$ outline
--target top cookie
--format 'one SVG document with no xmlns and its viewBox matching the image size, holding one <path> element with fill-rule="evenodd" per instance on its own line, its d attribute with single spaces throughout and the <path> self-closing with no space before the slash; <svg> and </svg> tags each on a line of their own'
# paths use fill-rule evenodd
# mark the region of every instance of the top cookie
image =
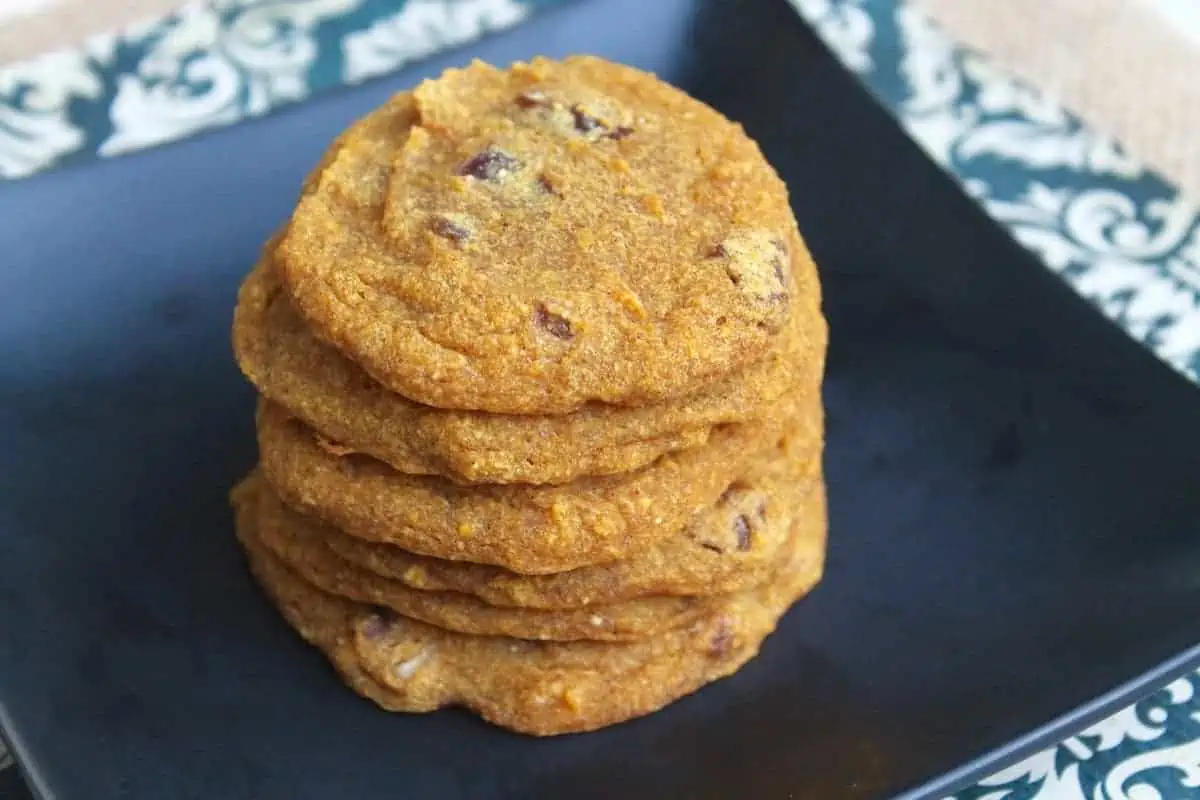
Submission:
<svg viewBox="0 0 1200 800">
<path fill-rule="evenodd" d="M 539 59 L 502 70 L 477 62 L 397 96 L 343 133 L 311 176 L 287 228 L 274 247 L 275 264 L 296 308 L 315 331 L 392 390 L 427 405 L 510 413 L 566 413 L 591 400 L 635 406 L 687 394 L 765 355 L 790 313 L 819 313 L 816 272 L 798 236 L 782 182 L 738 125 L 651 75 L 588 56 L 557 62 Z"/>
</svg>

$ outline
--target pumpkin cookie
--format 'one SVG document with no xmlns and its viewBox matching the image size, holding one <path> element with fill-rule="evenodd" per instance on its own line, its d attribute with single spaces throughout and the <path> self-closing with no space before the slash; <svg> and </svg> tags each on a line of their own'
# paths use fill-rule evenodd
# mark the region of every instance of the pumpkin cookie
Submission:
<svg viewBox="0 0 1200 800">
<path fill-rule="evenodd" d="M 784 185 L 740 126 L 650 74 L 582 55 L 558 62 L 541 59 L 502 70 L 477 62 L 397 96 L 341 135 L 313 174 L 271 255 L 294 306 L 319 337 L 330 342 L 389 389 L 429 406 L 524 414 L 566 413 L 594 401 L 636 406 L 688 395 L 766 356 L 791 314 L 819 315 L 816 270 L 798 235 Z"/>
<path fill-rule="evenodd" d="M 648 595 L 696 596 L 728 593 L 751 588 L 767 578 L 794 522 L 802 533 L 824 525 L 825 507 L 818 463 L 805 453 L 758 463 L 723 493 L 714 506 L 702 510 L 679 532 L 628 559 L 546 575 L 524 575 L 494 566 L 442 560 L 414 554 L 393 545 L 370 542 L 324 527 L 323 544 L 341 557 L 369 571 L 417 589 L 435 592 L 457 592 L 472 595 L 491 605 L 552 610 L 575 609 L 596 604 L 616 603 Z"/>
<path fill-rule="evenodd" d="M 718 428 L 706 446 L 664 456 L 639 471 L 619 475 L 582 478 L 563 486 L 509 485 L 459 486 L 438 477 L 404 475 L 365 455 L 345 455 L 274 404 L 260 400 L 257 426 L 262 471 L 286 503 L 359 538 L 398 545 L 406 550 L 438 558 L 496 565 L 525 574 L 555 572 L 626 558 L 681 530 L 697 511 L 716 502 L 719 496 L 755 463 L 776 448 L 787 447 L 780 437 L 794 437 L 812 447 L 809 458 L 819 459 L 821 440 L 820 399 L 786 395 L 762 421 Z"/>
<path fill-rule="evenodd" d="M 644 638 L 686 623 L 710 611 L 713 601 L 707 598 L 656 596 L 635 598 L 623 602 L 569 610 L 543 610 L 492 606 L 468 594 L 449 591 L 424 591 L 366 570 L 341 558 L 324 544 L 324 537 L 331 532 L 327 527 L 287 509 L 256 474 L 248 478 L 248 491 L 242 493 L 245 502 L 257 507 L 259 541 L 274 555 L 305 580 L 325 592 L 349 599 L 388 608 L 402 615 L 449 630 L 482 635 L 497 635 L 536 640 L 572 640 L 625 641 Z"/>
<path fill-rule="evenodd" d="M 704 444 L 716 425 L 750 420 L 791 387 L 820 385 L 826 334 L 821 316 L 796 314 L 788 323 L 777 346 L 764 358 L 687 398 L 634 409 L 594 402 L 568 415 L 508 415 L 430 408 L 388 391 L 335 349 L 315 338 L 292 308 L 269 265 L 263 261 L 241 287 L 234 325 L 234 347 L 242 370 L 263 395 L 340 445 L 376 458 L 405 473 L 440 475 L 459 483 L 564 483 L 581 476 L 609 474 L 639 469 L 663 454 Z"/>
<path fill-rule="evenodd" d="M 351 688 L 390 711 L 425 712 L 452 705 L 464 705 L 494 724 L 524 733 L 548 735 L 591 730 L 647 714 L 735 670 L 752 657 L 788 607 L 819 581 L 823 560 L 823 529 L 793 540 L 786 564 L 772 580 L 757 589 L 727 597 L 706 616 L 655 637 L 628 643 L 574 642 L 537 642 L 452 632 L 322 592 L 304 581 L 261 545 L 253 516 L 243 507 L 238 516 L 238 533 L 258 581 L 291 624 L 304 638 L 325 652 Z"/>
</svg>

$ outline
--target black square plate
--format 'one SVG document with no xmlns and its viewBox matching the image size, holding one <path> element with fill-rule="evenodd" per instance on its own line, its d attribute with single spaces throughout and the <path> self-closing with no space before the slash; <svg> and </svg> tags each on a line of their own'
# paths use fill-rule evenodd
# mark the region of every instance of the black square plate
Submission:
<svg viewBox="0 0 1200 800">
<path fill-rule="evenodd" d="M 1145 671 L 1180 669 L 1200 633 L 1200 491 L 1200 394 L 1111 326 L 984 217 L 837 64 L 783 1 L 591 0 L 544 12 L 518 30 L 374 84 L 181 144 L 0 187 L 0 717 L 35 791 L 60 798 L 729 797 L 830 798 L 946 790 L 1020 752 L 1008 743 Z M 594 734 L 542 741 L 506 734 L 455 710 L 424 716 L 386 715 L 342 688 L 322 659 L 288 631 L 248 580 L 231 532 L 225 490 L 253 463 L 252 396 L 231 362 L 227 333 L 236 284 L 293 201 L 301 178 L 336 131 L 396 90 L 473 54 L 494 62 L 587 50 L 652 69 L 745 123 L 790 184 L 800 222 L 822 267 L 833 339 L 827 386 L 831 548 L 826 580 L 740 674 L 651 717 Z"/>
</svg>

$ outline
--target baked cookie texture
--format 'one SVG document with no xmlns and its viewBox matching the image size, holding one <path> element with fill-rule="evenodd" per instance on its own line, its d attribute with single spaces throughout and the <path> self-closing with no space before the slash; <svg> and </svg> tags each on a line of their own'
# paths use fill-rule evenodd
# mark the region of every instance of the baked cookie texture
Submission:
<svg viewBox="0 0 1200 800">
<path fill-rule="evenodd" d="M 678 532 L 627 559 L 555 573 L 530 576 L 497 566 L 424 557 L 392 545 L 370 542 L 324 526 L 323 544 L 343 558 L 369 571 L 403 583 L 415 589 L 470 594 L 494 606 L 547 609 L 570 609 L 652 595 L 704 596 L 742 590 L 764 579 L 793 524 L 812 531 L 825 525 L 824 495 L 813 459 L 778 460 L 757 464 L 723 493 L 713 505 L 702 509 Z"/>
<path fill-rule="evenodd" d="M 670 454 L 637 471 L 617 475 L 585 477 L 563 485 L 490 485 L 463 487 L 438 478 L 404 474 L 368 457 L 340 454 L 321 443 L 319 435 L 265 400 L 259 405 L 258 434 L 262 469 L 279 494 L 288 502 L 359 538 L 391 543 L 423 555 L 504 566 L 517 572 L 537 575 L 624 558 L 678 531 L 697 510 L 715 502 L 752 463 L 788 448 L 789 437 L 804 437 L 820 427 L 819 405 L 802 414 L 791 413 L 800 396 L 789 398 L 777 415 L 771 414 L 760 424 L 746 424 L 722 429 L 703 447 Z M 814 461 L 820 456 L 815 449 L 807 456 Z"/>
<path fill-rule="evenodd" d="M 386 709 L 413 713 L 461 705 L 512 731 L 545 735 L 591 730 L 646 714 L 735 671 L 755 654 L 790 605 L 817 585 L 823 570 L 827 521 L 822 467 L 824 421 L 820 393 L 828 337 L 816 269 L 792 217 L 784 185 L 739 125 L 645 72 L 583 56 L 494 67 L 477 62 L 399 94 L 342 133 L 307 179 L 292 216 L 268 243 L 240 289 L 232 333 L 235 360 L 260 395 L 256 422 L 260 463 L 232 492 L 237 534 L 255 577 L 292 627 L 327 655 L 348 686 Z"/>
<path fill-rule="evenodd" d="M 582 476 L 628 472 L 645 466 L 664 454 L 703 445 L 718 426 L 754 420 L 779 400 L 785 392 L 817 385 L 823 372 L 826 332 L 822 316 L 794 314 L 767 355 L 690 396 L 640 407 L 624 407 L 592 402 L 569 414 L 517 415 L 431 408 L 389 391 L 347 358 L 312 334 L 293 308 L 268 262 L 257 265 L 241 287 L 234 325 L 234 345 L 239 365 L 261 394 L 345 449 L 374 457 L 403 473 L 437 475 L 459 483 L 565 483 Z"/>
<path fill-rule="evenodd" d="M 394 392 L 430 406 L 510 413 L 565 413 L 594 400 L 632 406 L 687 394 L 765 355 L 791 312 L 818 311 L 816 272 L 799 238 L 784 185 L 740 126 L 647 73 L 586 56 L 558 62 L 541 59 L 502 70 L 480 63 L 452 71 L 390 101 L 342 135 L 312 178 L 273 251 L 276 267 L 298 311 L 314 331 Z"/>
<path fill-rule="evenodd" d="M 489 721 L 518 732 L 541 735 L 589 731 L 652 712 L 714 680 L 730 674 L 755 655 L 786 609 L 820 579 L 823 567 L 823 534 L 794 538 L 788 545 L 787 558 L 771 579 L 756 589 L 728 596 L 702 616 L 661 635 L 633 642 L 539 642 L 496 636 L 475 636 L 453 632 L 324 592 L 305 581 L 260 544 L 252 515 L 239 514 L 238 532 L 254 575 L 291 625 L 309 642 L 323 650 L 352 689 L 390 711 L 426 712 L 450 705 L 466 706 Z"/>
</svg>

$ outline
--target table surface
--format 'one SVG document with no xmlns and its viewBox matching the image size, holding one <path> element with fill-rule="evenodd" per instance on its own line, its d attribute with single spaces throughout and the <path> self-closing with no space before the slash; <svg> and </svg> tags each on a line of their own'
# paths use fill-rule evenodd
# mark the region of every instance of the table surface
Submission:
<svg viewBox="0 0 1200 800">
<path fill-rule="evenodd" d="M 1081 293 L 1181 372 L 1194 379 L 1200 366 L 1197 305 L 1200 298 L 1200 226 L 1194 209 L 1178 197 L 1169 183 L 1142 171 L 1107 142 L 1046 98 L 1013 81 L 985 59 L 956 47 L 908 7 L 868 0 L 793 0 L 794 4 L 938 162 L 962 181 L 986 210 Z M 1011 796 L 1042 800 L 1081 796 L 1088 781 L 1105 793 L 1114 774 L 1128 780 L 1167 765 L 1181 771 L 1176 776 L 1144 778 L 1167 798 L 1187 796 L 1186 777 L 1200 759 L 1200 730 L 1194 720 L 1200 717 L 1200 676 L 1188 675 L 1139 703 L 957 796 L 961 800 Z M 1200 38 L 1200 14 L 1183 0 L 1144 0 L 1163 6 L 1165 16 Z M 112 155 L 199 132 L 215 120 L 107 147 Z M 37 171 L 73 157 L 60 151 L 45 164 L 5 161 L 4 140 L 0 134 L 0 175 Z M 279 93 L 267 107 L 302 99 L 308 92 Z M 1093 146 L 1090 160 L 1073 157 L 1081 136 Z M 0 107 L 15 102 L 3 93 L 5 68 L 0 68 Z M 0 770 L 0 797 L 14 775 Z M 103 149 L 104 140 L 84 138 L 84 148 Z M 382 72 L 398 64 L 386 62 L 369 68 Z M 8 67 L 9 74 L 21 75 L 22 63 Z M 502 24 L 517 24 L 520 14 L 512 14 Z M 1113 228 L 1113 212 L 1127 234 Z M 136 71 L 136 62 L 112 70 Z M 267 110 L 245 108 L 241 117 Z"/>
</svg>

